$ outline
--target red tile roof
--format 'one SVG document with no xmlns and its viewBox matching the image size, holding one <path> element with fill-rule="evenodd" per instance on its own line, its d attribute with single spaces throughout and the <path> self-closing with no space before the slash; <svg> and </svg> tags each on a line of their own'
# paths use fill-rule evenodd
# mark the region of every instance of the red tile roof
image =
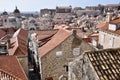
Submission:
<svg viewBox="0 0 120 80">
<path fill-rule="evenodd" d="M 57 33 L 58 31 L 58 29 L 54 29 L 56 30 L 40 30 L 36 31 L 37 34 L 38 44 L 41 46 L 48 42 L 51 38 L 51 37 Z"/>
<path fill-rule="evenodd" d="M 3 40 L 10 40 L 10 39 L 17 29 L 10 27 L 12 28 L 1 28 L 0 31 L 0 38 Z"/>
<path fill-rule="evenodd" d="M 52 40 L 49 40 L 46 44 L 39 48 L 40 56 L 41 57 L 42 57 L 55 48 L 68 38 L 71 34 L 69 31 L 62 29 L 61 29 L 50 39 Z"/>
<path fill-rule="evenodd" d="M 54 29 L 65 29 L 70 27 L 65 24 L 61 24 L 56 26 L 55 25 Z"/>
<path fill-rule="evenodd" d="M 0 39 L 7 34 L 6 33 L 6 32 L 1 29 L 0 30 Z"/>
<path fill-rule="evenodd" d="M 117 31 L 109 30 L 108 28 L 110 23 L 111 24 L 115 24 L 115 25 L 119 23 L 120 23 L 120 17 L 118 17 L 112 20 L 108 23 L 109 22 L 99 24 L 96 28 L 98 28 L 102 30 L 111 32 L 116 34 L 120 34 L 120 29 L 116 30 Z"/>
<path fill-rule="evenodd" d="M 108 29 L 109 23 L 107 23 L 100 29 L 103 30 L 108 31 L 113 33 L 118 34 L 120 35 L 120 29 L 116 30 L 117 31 L 110 30 Z"/>
<path fill-rule="evenodd" d="M 28 55 L 27 48 L 27 42 L 17 37 L 13 38 L 11 38 L 10 41 L 10 48 L 8 49 L 9 55 L 22 56 L 27 56 Z"/>
<path fill-rule="evenodd" d="M 20 28 L 14 33 L 13 37 L 19 37 L 25 40 L 29 39 L 28 38 L 28 34 L 27 31 L 21 28 Z"/>
<path fill-rule="evenodd" d="M 90 43 L 91 42 L 91 38 L 82 38 L 83 41 L 87 43 Z"/>
<path fill-rule="evenodd" d="M 50 37 L 51 36 L 52 36 L 58 32 L 58 29 L 53 29 L 55 30 L 40 30 L 36 31 L 36 32 L 38 36 L 37 35 L 39 41 L 40 40 Z"/>
<path fill-rule="evenodd" d="M 0 71 L 2 71 L 8 74 L 9 75 L 10 75 L 14 77 L 18 79 L 15 80 L 27 80 L 27 78 L 19 62 L 15 56 L 0 56 Z"/>
<path fill-rule="evenodd" d="M 110 21 L 111 24 L 116 24 L 120 23 L 120 17 L 118 17 Z"/>
<path fill-rule="evenodd" d="M 72 28 L 68 28 L 66 29 L 72 31 L 73 29 L 77 31 L 77 34 L 82 33 L 83 33 L 81 30 L 81 28 L 77 28 L 76 27 Z"/>
<path fill-rule="evenodd" d="M 98 24 L 96 27 L 96 29 L 99 29 L 105 26 L 106 26 L 106 22 L 105 22 Z"/>
<path fill-rule="evenodd" d="M 92 64 L 92 65 L 95 70 L 97 74 L 100 79 L 101 80 L 120 80 L 120 48 L 116 49 L 107 49 L 103 50 L 95 51 L 86 52 L 87 55 L 89 59 Z"/>
<path fill-rule="evenodd" d="M 27 31 L 21 28 L 19 29 L 14 33 L 13 38 L 10 39 L 10 48 L 8 49 L 9 55 L 23 56 L 27 56 L 28 55 L 27 48 L 27 43 L 28 35 Z"/>
</svg>

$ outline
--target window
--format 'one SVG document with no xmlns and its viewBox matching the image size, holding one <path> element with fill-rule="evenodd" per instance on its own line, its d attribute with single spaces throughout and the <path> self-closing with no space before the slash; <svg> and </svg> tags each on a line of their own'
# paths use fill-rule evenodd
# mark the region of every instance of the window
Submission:
<svg viewBox="0 0 120 80">
<path fill-rule="evenodd" d="M 113 47 L 114 43 L 114 38 L 110 38 L 109 41 L 109 46 L 112 47 Z"/>
<path fill-rule="evenodd" d="M 73 55 L 79 55 L 80 53 L 80 48 L 74 48 L 73 51 Z"/>
<path fill-rule="evenodd" d="M 109 24 L 109 30 L 111 30 L 115 31 L 117 28 L 117 26 L 113 24 Z"/>
<path fill-rule="evenodd" d="M 68 72 L 68 65 L 64 65 L 63 67 L 64 67 L 66 72 Z"/>
<path fill-rule="evenodd" d="M 57 51 L 56 54 L 57 58 L 58 57 L 62 56 L 62 51 Z"/>
<path fill-rule="evenodd" d="M 102 34 L 101 37 L 100 41 L 101 39 L 101 41 L 99 42 L 104 43 L 105 39 L 105 35 Z"/>
</svg>

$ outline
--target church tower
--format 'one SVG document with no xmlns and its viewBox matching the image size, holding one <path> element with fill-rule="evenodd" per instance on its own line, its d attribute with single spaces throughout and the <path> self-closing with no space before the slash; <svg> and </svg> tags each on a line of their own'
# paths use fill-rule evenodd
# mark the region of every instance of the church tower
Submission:
<svg viewBox="0 0 120 80">
<path fill-rule="evenodd" d="M 20 12 L 18 8 L 17 9 L 17 5 L 15 9 L 14 11 L 15 12 L 13 12 L 15 17 L 19 17 L 20 16 Z"/>
<path fill-rule="evenodd" d="M 3 25 L 7 25 L 8 19 L 8 14 L 5 10 L 2 14 Z"/>
</svg>

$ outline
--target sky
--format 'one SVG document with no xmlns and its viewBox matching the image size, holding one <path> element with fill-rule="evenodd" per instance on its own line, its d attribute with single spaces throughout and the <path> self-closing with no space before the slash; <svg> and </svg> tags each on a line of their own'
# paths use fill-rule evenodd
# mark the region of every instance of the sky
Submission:
<svg viewBox="0 0 120 80">
<path fill-rule="evenodd" d="M 0 3 L 0 11 L 6 11 L 13 12 L 15 8 L 16 5 L 21 12 L 24 11 L 38 11 L 39 13 L 40 9 L 46 8 L 53 9 L 57 8 L 55 7 L 57 6 L 67 6 L 71 5 L 73 7 L 82 7 L 84 8 L 86 6 L 97 6 L 99 4 L 104 4 L 102 5 L 111 4 L 116 4 L 120 2 L 119 0 L 1 0 Z"/>
</svg>

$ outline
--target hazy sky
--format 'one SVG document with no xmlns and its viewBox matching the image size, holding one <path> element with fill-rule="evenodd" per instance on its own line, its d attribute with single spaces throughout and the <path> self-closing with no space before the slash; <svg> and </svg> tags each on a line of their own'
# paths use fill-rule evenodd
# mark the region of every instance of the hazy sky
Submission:
<svg viewBox="0 0 120 80">
<path fill-rule="evenodd" d="M 0 0 L 0 11 L 5 11 L 3 10 L 10 11 L 12 12 L 15 8 L 16 5 L 18 7 L 20 11 L 40 11 L 40 9 L 45 8 L 55 8 L 57 6 L 68 6 L 70 5 L 74 7 L 76 6 L 77 7 L 83 7 L 92 5 L 93 6 L 100 4 L 106 5 L 104 4 L 110 4 L 119 3 L 120 1 L 118 0 Z"/>
</svg>

